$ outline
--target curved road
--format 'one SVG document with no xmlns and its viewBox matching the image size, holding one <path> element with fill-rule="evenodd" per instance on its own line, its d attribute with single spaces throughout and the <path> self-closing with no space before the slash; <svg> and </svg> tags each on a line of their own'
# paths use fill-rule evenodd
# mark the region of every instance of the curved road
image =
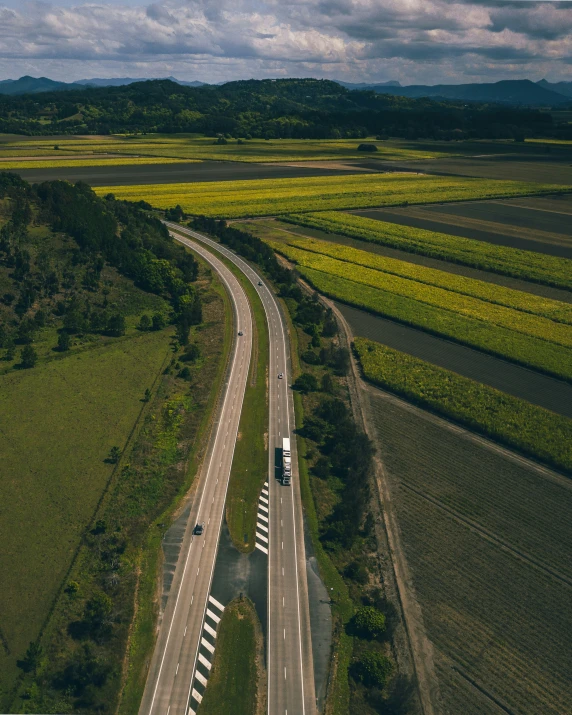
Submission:
<svg viewBox="0 0 572 715">
<path fill-rule="evenodd" d="M 193 244 L 193 249 L 204 257 L 218 273 L 225 284 L 232 299 L 235 316 L 235 324 L 245 335 L 235 338 L 228 381 L 225 387 L 221 410 L 200 475 L 197 495 L 191 511 L 171 589 L 171 596 L 167 602 L 140 707 L 140 715 L 187 715 L 194 673 L 217 552 L 226 496 L 252 351 L 252 318 L 249 301 L 240 283 L 231 271 L 217 258 L 201 246 Z M 203 536 L 193 536 L 192 530 L 196 522 L 204 522 L 205 528 Z"/>
<path fill-rule="evenodd" d="M 233 262 L 251 281 L 260 295 L 266 314 L 269 332 L 270 359 L 269 372 L 269 466 L 268 624 L 267 659 L 268 683 L 268 715 L 316 715 L 316 704 L 312 652 L 302 508 L 294 427 L 294 406 L 288 378 L 291 373 L 287 330 L 284 318 L 272 291 L 248 263 L 220 244 L 192 230 L 168 223 L 169 228 L 179 231 L 173 237 L 204 255 L 197 245 L 197 241 Z M 292 485 L 284 488 L 279 481 L 280 472 L 275 467 L 276 448 L 281 448 L 283 436 L 291 439 L 292 463 Z M 284 380 L 276 379 L 279 372 L 284 373 Z"/>
</svg>

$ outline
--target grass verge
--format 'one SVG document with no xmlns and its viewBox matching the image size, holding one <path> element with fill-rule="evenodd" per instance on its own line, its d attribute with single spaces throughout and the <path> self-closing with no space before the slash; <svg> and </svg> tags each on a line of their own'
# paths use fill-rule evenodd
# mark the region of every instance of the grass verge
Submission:
<svg viewBox="0 0 572 715">
<path fill-rule="evenodd" d="M 557 287 L 572 290 L 571 260 L 523 250 L 496 245 L 480 241 L 397 224 L 334 211 L 284 216 L 282 220 L 331 233 L 336 233 L 414 253 L 497 273 Z"/>
<path fill-rule="evenodd" d="M 225 712 L 234 715 L 254 715 L 259 711 L 258 702 L 262 695 L 259 690 L 262 644 L 262 637 L 260 625 L 254 606 L 247 598 L 233 600 L 226 606 L 218 629 L 217 644 L 213 664 L 205 694 L 200 706 L 200 715 L 220 715 Z"/>
<path fill-rule="evenodd" d="M 354 344 L 366 378 L 377 384 L 443 416 L 453 420 L 542 462 L 567 472 L 572 472 L 572 420 L 566 418 L 474 381 L 364 338 L 356 338 Z"/>
</svg>

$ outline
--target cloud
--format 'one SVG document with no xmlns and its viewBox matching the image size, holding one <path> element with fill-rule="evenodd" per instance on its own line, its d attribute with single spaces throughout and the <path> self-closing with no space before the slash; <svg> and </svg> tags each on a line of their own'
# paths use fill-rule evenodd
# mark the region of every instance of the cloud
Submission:
<svg viewBox="0 0 572 715">
<path fill-rule="evenodd" d="M 295 0 L 167 0 L 144 4 L 135 0 L 91 2 L 76 1 L 12 3 L 0 4 L 0 72 L 23 73 L 38 65 L 52 70 L 58 78 L 70 80 L 97 68 L 99 74 L 135 74 L 159 77 L 164 73 L 211 81 L 256 76 L 327 76 L 356 81 L 398 79 L 404 82 L 458 82 L 479 79 L 487 80 L 526 75 L 536 79 L 548 72 L 553 79 L 565 79 L 572 59 L 572 2 L 510 2 L 506 0 Z"/>
</svg>

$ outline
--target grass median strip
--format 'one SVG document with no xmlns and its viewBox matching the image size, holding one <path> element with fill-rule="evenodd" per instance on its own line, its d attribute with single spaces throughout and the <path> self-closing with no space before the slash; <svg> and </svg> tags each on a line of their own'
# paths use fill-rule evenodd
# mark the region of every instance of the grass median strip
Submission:
<svg viewBox="0 0 572 715">
<path fill-rule="evenodd" d="M 200 715 L 220 715 L 225 712 L 234 715 L 254 715 L 259 711 L 258 702 L 262 695 L 259 691 L 262 645 L 262 637 L 260 625 L 254 606 L 248 599 L 236 599 L 227 605 L 219 625 L 217 641 L 213 664 L 204 696 L 200 706 Z"/>
<path fill-rule="evenodd" d="M 285 216 L 281 220 L 332 233 L 336 233 L 418 254 L 436 258 L 488 271 L 567 289 L 572 291 L 572 261 L 566 259 L 455 236 L 334 211 L 319 212 Z"/>
<path fill-rule="evenodd" d="M 553 321 L 565 323 L 572 325 L 572 308 L 569 304 L 487 282 L 387 257 L 331 242 L 310 238 L 298 237 L 284 233 L 283 244 L 309 252 L 327 256 L 356 266 L 356 270 L 359 274 L 359 266 L 390 274 L 495 304 L 547 318 Z M 274 247 L 281 251 L 280 244 L 274 243 Z"/>
<path fill-rule="evenodd" d="M 413 402 L 543 462 L 566 472 L 572 472 L 572 420 L 431 364 L 364 338 L 356 338 L 354 345 L 367 379 Z"/>
<path fill-rule="evenodd" d="M 187 213 L 216 217 L 232 218 L 334 209 L 343 209 L 401 205 L 405 202 L 420 204 L 536 194 L 555 193 L 570 190 L 570 187 L 513 181 L 434 176 L 433 175 L 397 174 L 364 174 L 261 180 L 98 187 L 95 192 L 102 197 L 111 192 L 119 199 L 134 201 L 144 200 L 157 208 L 169 208 L 179 204 Z"/>
</svg>

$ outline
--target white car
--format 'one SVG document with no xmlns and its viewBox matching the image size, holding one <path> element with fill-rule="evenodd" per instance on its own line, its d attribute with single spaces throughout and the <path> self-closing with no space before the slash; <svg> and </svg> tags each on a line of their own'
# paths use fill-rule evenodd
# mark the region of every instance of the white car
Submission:
<svg viewBox="0 0 572 715">
<path fill-rule="evenodd" d="M 278 375 L 278 379 L 283 379 L 283 377 L 284 377 L 282 372 L 281 371 Z"/>
</svg>

